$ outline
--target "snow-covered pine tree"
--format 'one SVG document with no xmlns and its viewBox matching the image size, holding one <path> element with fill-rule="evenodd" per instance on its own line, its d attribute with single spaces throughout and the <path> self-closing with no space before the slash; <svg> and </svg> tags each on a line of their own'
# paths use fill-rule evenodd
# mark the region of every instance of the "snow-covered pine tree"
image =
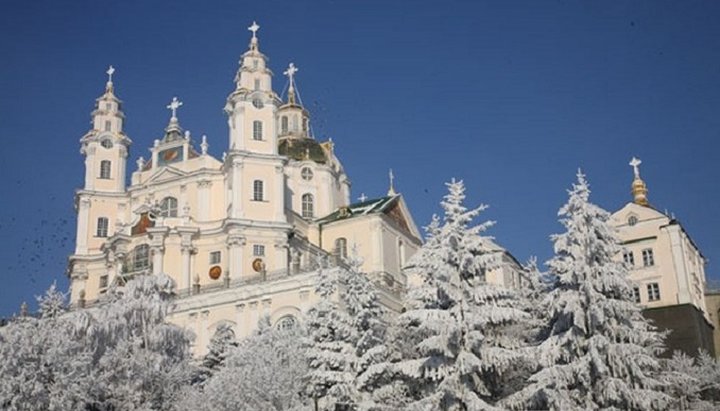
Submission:
<svg viewBox="0 0 720 411">
<path fill-rule="evenodd" d="M 490 237 L 480 235 L 492 225 L 490 221 L 472 227 L 473 221 L 486 206 L 470 210 L 463 205 L 465 190 L 464 183 L 453 181 L 448 184 L 449 192 L 442 202 L 444 216 L 442 225 L 437 217 L 428 225 L 428 240 L 409 262 L 408 276 L 423 281 L 419 287 L 410 289 L 405 302 L 406 312 L 399 316 L 395 328 L 394 353 L 390 361 L 370 367 L 363 382 L 375 387 L 376 401 L 383 401 L 386 409 L 433 410 L 490 410 L 503 393 L 503 374 L 521 360 L 520 355 L 515 349 L 522 345 L 520 339 L 510 331 L 512 325 L 525 320 L 527 315 L 513 306 L 517 304 L 513 291 L 487 283 L 486 273 L 501 263 L 499 254 Z"/>
<path fill-rule="evenodd" d="M 280 329 L 271 327 L 268 318 L 264 317 L 260 322 L 258 331 L 240 342 L 238 346 L 230 349 L 224 364 L 201 386 L 194 386 L 186 390 L 185 396 L 176 406 L 175 411 L 276 411 L 309 410 L 302 392 L 302 377 L 307 373 L 307 366 L 303 344 L 304 329 L 299 325 L 291 329 Z"/>
<path fill-rule="evenodd" d="M 317 401 L 327 409 L 333 409 L 355 403 L 359 396 L 355 387 L 355 368 L 356 364 L 355 343 L 358 338 L 351 319 L 346 310 L 342 309 L 338 300 L 338 286 L 342 268 L 324 268 L 322 263 L 320 268 L 315 292 L 321 300 L 309 310 L 306 319 L 306 326 L 308 334 L 306 347 L 309 370 L 305 377 L 306 393 L 313 401 Z"/>
<path fill-rule="evenodd" d="M 42 297 L 37 297 L 40 310 L 38 318 L 26 315 L 16 318 L 0 329 L 0 409 L 11 411 L 32 411 L 40 409 L 55 411 L 74 409 L 84 409 L 89 385 L 87 376 L 91 369 L 89 356 L 85 351 L 84 341 L 74 335 L 74 319 L 76 314 L 66 314 L 65 297 L 53 284 Z"/>
<path fill-rule="evenodd" d="M 569 200 L 559 211 L 560 220 L 567 232 L 553 236 L 555 255 L 548 263 L 550 272 L 557 280 L 550 294 L 549 323 L 547 329 L 547 338 L 536 348 L 541 369 L 530 378 L 528 386 L 511 397 L 505 404 L 516 409 L 585 410 L 594 409 L 653 410 L 666 408 L 669 400 L 657 378 L 659 364 L 656 356 L 662 344 L 661 337 L 642 315 L 640 309 L 632 297 L 632 288 L 625 265 L 616 259 L 620 250 L 614 229 L 608 222 L 610 216 L 606 211 L 589 202 L 590 191 L 584 175 L 578 171 L 578 181 L 569 192 Z"/>
<path fill-rule="evenodd" d="M 208 352 L 203 358 L 200 366 L 199 373 L 194 379 L 196 383 L 201 383 L 209 378 L 212 374 L 223 366 L 227 357 L 234 348 L 238 346 L 235 334 L 231 325 L 224 323 L 217 326 L 215 332 L 211 338 L 208 347 Z"/>
<path fill-rule="evenodd" d="M 181 388 L 189 382 L 191 374 L 189 345 L 191 336 L 186 330 L 165 321 L 174 293 L 174 282 L 167 274 L 138 276 L 123 287 L 110 290 L 110 300 L 94 312 L 87 332 L 94 359 L 91 392 L 93 402 L 86 408 L 93 411 L 139 410 L 170 410 Z"/>
</svg>

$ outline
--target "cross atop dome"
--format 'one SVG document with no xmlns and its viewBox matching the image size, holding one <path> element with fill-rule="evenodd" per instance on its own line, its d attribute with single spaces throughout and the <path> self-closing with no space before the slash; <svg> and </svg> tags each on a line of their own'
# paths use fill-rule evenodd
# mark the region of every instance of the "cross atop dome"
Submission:
<svg viewBox="0 0 720 411">
<path fill-rule="evenodd" d="M 111 64 L 107 70 L 106 69 L 106 73 L 108 76 L 108 80 L 106 84 L 106 92 L 112 92 L 113 90 L 113 84 L 112 77 L 115 71 L 114 67 Z"/>
<path fill-rule="evenodd" d="M 633 167 L 634 171 L 634 175 L 636 179 L 640 179 L 639 168 L 639 164 L 640 166 L 643 162 L 639 159 L 635 157 L 633 157 L 630 162 L 629 165 Z"/>
<path fill-rule="evenodd" d="M 288 102 L 291 104 L 295 104 L 295 92 L 294 75 L 300 70 L 293 64 L 295 63 L 291 62 L 288 67 L 283 73 L 283 74 L 287 76 L 289 80 L 288 93 Z"/>
<path fill-rule="evenodd" d="M 253 38 L 254 40 L 256 38 L 256 34 L 260 27 L 254 20 L 252 24 L 252 25 L 248 27 L 248 30 L 252 32 L 253 34 Z"/>
<path fill-rule="evenodd" d="M 178 97 L 173 97 L 172 101 L 171 102 L 166 108 L 170 109 L 172 114 L 171 121 L 175 120 L 176 122 L 177 120 L 177 109 L 183 105 L 183 103 L 176 98 Z"/>
<path fill-rule="evenodd" d="M 251 41 L 249 46 L 250 50 L 257 51 L 258 49 L 258 43 L 257 32 L 260 28 L 260 27 L 254 20 L 252 24 L 252 25 L 247 28 L 248 30 L 252 32 L 252 36 Z"/>
<path fill-rule="evenodd" d="M 646 185 L 644 181 L 640 178 L 639 166 L 643 163 L 641 160 L 633 156 L 629 164 L 633 168 L 634 174 L 634 179 L 631 186 L 632 188 L 633 199 L 634 203 L 644 206 L 648 206 L 649 204 L 647 197 L 648 190 Z"/>
</svg>

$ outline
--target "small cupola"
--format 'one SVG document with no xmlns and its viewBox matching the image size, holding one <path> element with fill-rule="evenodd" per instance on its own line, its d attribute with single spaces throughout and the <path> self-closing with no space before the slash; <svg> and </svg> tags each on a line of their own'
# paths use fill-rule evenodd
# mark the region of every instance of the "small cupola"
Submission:
<svg viewBox="0 0 720 411">
<path fill-rule="evenodd" d="M 300 70 L 291 62 L 284 74 L 288 77 L 287 100 L 278 110 L 278 136 L 280 139 L 287 138 L 313 138 L 310 128 L 308 111 L 303 107 L 299 92 L 296 85 L 295 78 L 295 74 Z"/>
<path fill-rule="evenodd" d="M 645 183 L 640 176 L 639 167 L 642 162 L 639 158 L 633 157 L 629 164 L 633 168 L 634 172 L 634 178 L 631 186 L 631 190 L 633 197 L 633 203 L 644 206 L 649 206 L 648 198 L 647 197 L 648 191 L 647 187 Z"/>
</svg>

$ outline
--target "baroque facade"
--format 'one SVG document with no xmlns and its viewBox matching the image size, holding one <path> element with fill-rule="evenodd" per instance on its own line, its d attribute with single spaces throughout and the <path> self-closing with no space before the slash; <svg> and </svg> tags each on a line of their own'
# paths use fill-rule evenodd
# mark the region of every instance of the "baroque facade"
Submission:
<svg viewBox="0 0 720 411">
<path fill-rule="evenodd" d="M 629 267 L 631 280 L 635 283 L 634 290 L 635 300 L 643 306 L 645 316 L 653 320 L 659 328 L 671 331 L 666 340 L 669 355 L 675 349 L 683 350 L 690 355 L 696 355 L 699 347 L 714 353 L 712 337 L 713 328 L 704 293 L 706 288 L 705 259 L 698 247 L 677 219 L 655 209 L 648 201 L 648 189 L 639 172 L 640 160 L 633 158 L 630 164 L 634 170 L 634 177 L 631 186 L 633 200 L 612 215 L 612 221 L 617 230 L 624 249 L 621 257 Z"/>
<path fill-rule="evenodd" d="M 342 265 L 353 249 L 362 262 L 361 270 L 376 284 L 381 302 L 393 312 L 400 312 L 402 291 L 414 282 L 404 276 L 402 268 L 423 242 L 402 195 L 394 191 L 392 180 L 386 197 L 350 202 L 350 181 L 334 151 L 334 141 L 318 142 L 312 132 L 309 112 L 301 103 L 294 78 L 298 70 L 291 62 L 287 70 L 287 95 L 282 97 L 273 90 L 268 58 L 259 50 L 258 25 L 253 22 L 248 50 L 241 56 L 233 90 L 227 98 L 224 109 L 228 123 L 228 147 L 221 160 L 210 155 L 205 135 L 196 147 L 190 133 L 182 128 L 177 114 L 183 103 L 174 98 L 168 107 L 172 115 L 162 137 L 154 141 L 149 159 L 139 158 L 126 186 L 126 165 L 132 140 L 123 132 L 125 117 L 112 80 L 114 69 L 110 67 L 105 91 L 96 101 L 91 128 L 81 139 L 81 152 L 85 157 L 85 183 L 76 193 L 77 223 L 76 249 L 69 259 L 68 274 L 71 280 L 71 304 L 88 307 L 100 299 L 110 286 L 121 285 L 138 275 L 169 274 L 176 282 L 178 296 L 170 320 L 195 332 L 195 354 L 203 354 L 217 326 L 229 323 L 238 338 L 248 335 L 264 315 L 277 327 L 293 326 L 317 299 L 314 293 L 319 256 L 332 265 Z M 497 250 L 505 264 L 487 274 L 490 282 L 517 287 L 522 283 L 522 268 L 508 252 L 498 246 Z"/>
</svg>

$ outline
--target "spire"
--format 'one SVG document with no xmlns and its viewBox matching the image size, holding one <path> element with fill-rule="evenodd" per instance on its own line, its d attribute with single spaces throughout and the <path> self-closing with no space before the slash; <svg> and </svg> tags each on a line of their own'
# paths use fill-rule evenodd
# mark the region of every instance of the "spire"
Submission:
<svg viewBox="0 0 720 411">
<path fill-rule="evenodd" d="M 394 175 L 392 169 L 390 169 L 389 172 L 389 189 L 387 193 L 388 196 L 394 196 L 398 194 L 395 190 L 394 185 Z"/>
<path fill-rule="evenodd" d="M 177 110 L 184 104 L 175 97 L 174 96 L 169 105 L 165 107 L 171 111 L 171 117 L 168 125 L 165 129 L 166 134 L 164 140 L 167 141 L 174 140 L 182 136 L 182 129 L 180 126 L 177 116 Z"/>
<path fill-rule="evenodd" d="M 288 67 L 288 68 L 283 74 L 287 76 L 289 80 L 288 95 L 288 103 L 293 105 L 296 104 L 295 93 L 295 86 L 294 75 L 300 70 L 291 62 Z"/>
<path fill-rule="evenodd" d="M 260 28 L 260 27 L 254 20 L 252 25 L 248 27 L 248 30 L 252 32 L 252 37 L 249 45 L 249 49 L 253 51 L 258 51 L 258 43 L 257 32 Z"/>
<path fill-rule="evenodd" d="M 634 178 L 631 186 L 632 188 L 633 199 L 634 203 L 644 206 L 648 206 L 649 204 L 647 197 L 648 190 L 644 181 L 640 177 L 639 167 L 642 162 L 639 158 L 633 157 L 629 164 L 633 168 L 634 174 Z"/>
</svg>

